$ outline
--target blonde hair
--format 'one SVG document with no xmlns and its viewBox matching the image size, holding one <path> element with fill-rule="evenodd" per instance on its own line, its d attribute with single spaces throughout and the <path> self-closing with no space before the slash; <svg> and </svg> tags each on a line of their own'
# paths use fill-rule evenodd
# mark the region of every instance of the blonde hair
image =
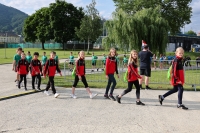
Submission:
<svg viewBox="0 0 200 133">
<path fill-rule="evenodd" d="M 185 50 L 181 47 L 178 47 L 176 50 L 175 54 L 179 51 L 185 52 L 183 51 Z"/>
<path fill-rule="evenodd" d="M 82 50 L 81 50 L 78 55 L 78 59 L 80 59 L 80 54 L 83 53 L 85 54 L 86 53 Z M 84 56 L 83 60 L 85 58 Z"/>
<path fill-rule="evenodd" d="M 117 56 L 118 55 L 115 48 L 111 48 L 110 51 L 109 56 L 108 54 L 109 58 L 111 55 L 111 51 L 114 51 L 115 52 L 115 56 Z"/>
<path fill-rule="evenodd" d="M 134 62 L 134 63 L 136 66 L 138 62 L 138 58 L 134 59 L 133 60 L 132 54 L 134 53 L 138 54 L 139 53 L 135 50 L 132 50 L 129 57 L 128 64 L 130 64 Z"/>
</svg>

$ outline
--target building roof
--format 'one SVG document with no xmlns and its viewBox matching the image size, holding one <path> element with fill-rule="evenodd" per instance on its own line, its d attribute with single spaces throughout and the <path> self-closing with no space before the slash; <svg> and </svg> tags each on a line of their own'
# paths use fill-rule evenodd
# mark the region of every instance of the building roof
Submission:
<svg viewBox="0 0 200 133">
<path fill-rule="evenodd" d="M 13 32 L 0 32 L 0 36 L 2 37 L 6 37 L 6 33 L 7 33 L 7 36 L 10 37 L 20 37 L 15 33 Z"/>
</svg>

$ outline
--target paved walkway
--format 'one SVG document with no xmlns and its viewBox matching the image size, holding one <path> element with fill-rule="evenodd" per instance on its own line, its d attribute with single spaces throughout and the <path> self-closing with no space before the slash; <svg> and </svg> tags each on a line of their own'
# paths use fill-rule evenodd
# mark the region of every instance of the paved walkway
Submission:
<svg viewBox="0 0 200 133">
<path fill-rule="evenodd" d="M 76 90 L 76 92 L 78 99 L 74 99 L 70 98 L 71 88 L 63 88 L 57 87 L 57 92 L 61 94 L 56 100 L 53 95 L 49 96 L 44 95 L 42 92 L 6 100 L 0 101 L 0 133 L 37 133 L 35 132 L 44 133 L 62 133 L 66 132 L 73 133 L 125 133 L 129 132 L 148 133 L 162 133 L 181 132 L 188 133 L 186 132 L 197 133 L 200 129 L 200 92 L 184 92 L 183 102 L 190 109 L 186 111 L 176 108 L 177 98 L 177 93 L 166 98 L 162 106 L 158 102 L 157 96 L 166 92 L 166 91 L 145 90 L 141 90 L 141 101 L 147 105 L 145 106 L 137 106 L 135 103 L 135 89 L 130 93 L 126 95 L 122 98 L 122 104 L 109 100 L 104 99 L 103 96 L 105 89 L 90 89 L 95 93 L 100 94 L 94 99 L 89 99 L 89 97 L 85 90 L 81 88 Z M 11 71 L 11 65 L 0 65 L 0 69 L 1 73 L 0 80 L 1 87 L 0 92 L 0 97 L 11 94 L 25 92 L 16 88 L 14 81 L 15 77 L 13 77 L 14 72 Z M 124 89 L 115 89 L 114 95 L 120 94 Z"/>
</svg>

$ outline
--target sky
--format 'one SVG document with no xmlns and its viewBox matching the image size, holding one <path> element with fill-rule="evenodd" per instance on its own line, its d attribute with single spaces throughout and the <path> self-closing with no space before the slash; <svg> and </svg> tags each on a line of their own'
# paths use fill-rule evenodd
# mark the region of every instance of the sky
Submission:
<svg viewBox="0 0 200 133">
<path fill-rule="evenodd" d="M 56 1 L 54 0 L 0 0 L 0 3 L 4 4 L 4 5 L 13 7 L 26 13 L 29 15 L 33 14 L 35 11 L 43 7 L 48 7 L 50 3 L 52 3 Z M 200 0 L 192 0 L 191 7 L 193 8 L 192 12 L 193 11 L 191 19 L 191 23 L 185 26 L 185 28 L 182 28 L 181 31 L 184 32 L 184 31 L 187 32 L 188 30 L 192 30 L 196 32 L 196 33 L 200 33 Z M 96 7 L 100 13 L 101 16 L 107 19 L 110 19 L 111 17 L 112 12 L 116 9 L 115 8 L 113 0 L 96 0 Z M 86 5 L 90 4 L 92 0 L 64 0 L 68 2 L 68 3 L 72 3 L 75 6 L 79 7 L 83 7 L 86 8 Z"/>
</svg>

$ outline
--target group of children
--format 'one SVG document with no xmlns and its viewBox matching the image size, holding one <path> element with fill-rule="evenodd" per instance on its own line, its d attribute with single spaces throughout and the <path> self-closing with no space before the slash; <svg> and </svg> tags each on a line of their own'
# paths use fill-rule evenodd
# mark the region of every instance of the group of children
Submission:
<svg viewBox="0 0 200 133">
<path fill-rule="evenodd" d="M 132 50 L 129 58 L 127 63 L 128 71 L 127 80 L 128 78 L 128 88 L 114 98 L 113 93 L 117 83 L 113 73 L 116 73 L 119 79 L 118 70 L 118 65 L 116 56 L 117 54 L 116 50 L 112 47 L 108 56 L 105 60 L 105 72 L 106 76 L 105 76 L 108 80 L 104 96 L 106 99 L 110 99 L 119 103 L 121 103 L 121 98 L 126 94 L 132 91 L 133 85 L 134 83 L 136 90 L 136 105 L 146 105 L 140 101 L 140 86 L 139 81 L 142 77 L 138 73 L 138 53 L 136 50 Z M 41 80 L 40 73 L 44 75 L 45 78 L 48 73 L 49 79 L 45 92 L 44 90 L 45 95 L 49 95 L 48 89 L 51 87 L 55 97 L 57 98 L 60 95 L 56 91 L 54 84 L 54 78 L 56 70 L 62 75 L 58 65 L 58 61 L 55 58 L 55 53 L 53 52 L 50 53 L 50 59 L 45 62 L 41 62 L 44 66 L 44 70 L 42 71 L 41 63 L 38 59 L 39 54 L 35 51 L 33 60 L 30 63 L 32 79 L 32 86 L 34 90 L 34 80 L 36 76 Z M 176 49 L 176 56 L 172 64 L 172 73 L 171 84 L 173 85 L 173 89 L 169 91 L 163 95 L 159 95 L 158 98 L 161 105 L 162 105 L 164 99 L 168 96 L 178 91 L 178 103 L 177 108 L 181 108 L 187 110 L 188 108 L 183 105 L 182 102 L 183 93 L 184 75 L 182 63 L 182 60 L 184 52 L 183 48 L 180 47 Z M 85 55 L 84 51 L 80 51 L 78 57 L 78 58 L 75 62 L 76 75 L 72 87 L 72 92 L 71 97 L 75 99 L 78 97 L 75 94 L 75 88 L 80 80 L 82 81 L 88 93 L 90 98 L 93 98 L 99 94 L 92 93 L 87 82 L 85 74 L 86 74 L 85 67 Z M 21 59 L 18 64 L 17 70 L 20 75 L 20 80 L 19 85 L 24 77 L 25 80 L 28 72 L 28 61 L 25 60 L 25 54 L 21 54 Z M 70 65 L 74 65 L 74 58 L 71 52 L 70 59 Z M 40 86 L 38 86 L 37 90 L 40 90 Z M 19 58 L 17 55 L 15 58 Z M 24 80 L 24 85 L 26 82 Z M 26 84 L 25 88 L 26 90 Z"/>
</svg>

